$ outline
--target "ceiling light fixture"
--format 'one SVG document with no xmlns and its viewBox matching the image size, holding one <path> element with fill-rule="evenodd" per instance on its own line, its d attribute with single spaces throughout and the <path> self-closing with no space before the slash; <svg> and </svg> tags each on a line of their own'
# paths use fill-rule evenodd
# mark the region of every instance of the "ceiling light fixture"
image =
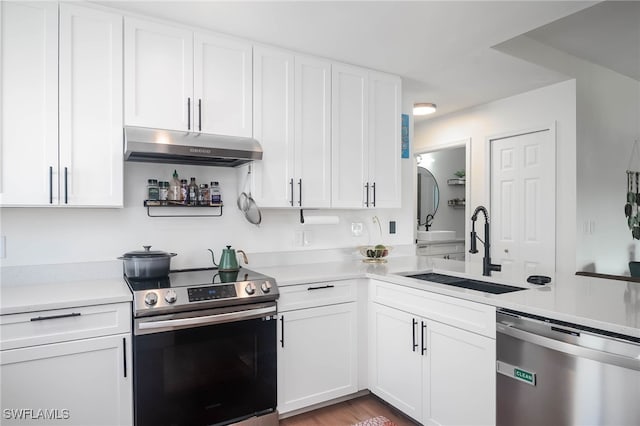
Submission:
<svg viewBox="0 0 640 426">
<path fill-rule="evenodd" d="M 435 112 L 436 110 L 436 104 L 432 103 L 415 103 L 413 109 L 413 115 L 418 115 L 418 116 L 431 114 Z"/>
</svg>

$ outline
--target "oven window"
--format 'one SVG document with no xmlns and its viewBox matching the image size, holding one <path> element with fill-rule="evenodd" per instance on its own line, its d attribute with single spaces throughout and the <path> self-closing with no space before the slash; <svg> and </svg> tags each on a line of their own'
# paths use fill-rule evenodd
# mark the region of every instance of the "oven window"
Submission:
<svg viewBox="0 0 640 426">
<path fill-rule="evenodd" d="M 204 425 L 232 423 L 256 414 L 274 410 L 276 406 L 276 320 L 253 319 L 243 321 L 137 336 L 134 341 L 134 373 L 135 417 L 137 426 L 150 425 Z"/>
</svg>

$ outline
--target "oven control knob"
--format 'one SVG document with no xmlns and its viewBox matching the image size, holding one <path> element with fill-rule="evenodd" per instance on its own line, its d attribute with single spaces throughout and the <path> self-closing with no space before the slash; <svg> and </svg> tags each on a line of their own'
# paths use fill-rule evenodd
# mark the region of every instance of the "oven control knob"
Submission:
<svg viewBox="0 0 640 426">
<path fill-rule="evenodd" d="M 271 289 L 272 286 L 271 286 L 270 282 L 266 281 L 264 281 L 261 286 L 262 292 L 265 293 L 269 293 Z"/>
<path fill-rule="evenodd" d="M 175 291 L 173 290 L 168 290 L 166 294 L 165 295 L 165 299 L 167 303 L 174 303 L 177 299 L 177 295 Z"/>
<path fill-rule="evenodd" d="M 157 294 L 154 292 L 148 292 L 145 296 L 144 300 L 146 304 L 152 306 L 156 304 L 158 299 Z"/>
<path fill-rule="evenodd" d="M 249 295 L 253 295 L 255 292 L 256 291 L 256 287 L 254 283 L 253 282 L 249 282 L 245 287 L 245 292 Z"/>
</svg>

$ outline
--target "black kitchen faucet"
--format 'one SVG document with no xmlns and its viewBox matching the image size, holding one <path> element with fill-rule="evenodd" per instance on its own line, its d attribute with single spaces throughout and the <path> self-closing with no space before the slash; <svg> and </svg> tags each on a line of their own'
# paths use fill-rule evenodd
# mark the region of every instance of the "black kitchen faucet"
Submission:
<svg viewBox="0 0 640 426">
<path fill-rule="evenodd" d="M 501 271 L 501 265 L 491 263 L 490 252 L 490 231 L 489 218 L 487 210 L 484 206 L 478 206 L 475 210 L 471 218 L 472 224 L 472 230 L 470 235 L 471 239 L 469 252 L 473 254 L 478 253 L 477 246 L 477 240 L 480 240 L 484 244 L 483 271 L 483 276 L 491 276 L 491 271 Z M 485 219 L 484 230 L 484 234 L 485 242 L 479 239 L 475 230 L 475 223 L 480 212 L 483 213 Z"/>
</svg>

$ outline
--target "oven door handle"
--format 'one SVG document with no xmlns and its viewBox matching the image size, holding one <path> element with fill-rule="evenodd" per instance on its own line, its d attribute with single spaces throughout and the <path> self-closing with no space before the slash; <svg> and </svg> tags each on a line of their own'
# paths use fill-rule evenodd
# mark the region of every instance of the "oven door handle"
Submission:
<svg viewBox="0 0 640 426">
<path fill-rule="evenodd" d="M 143 330 L 174 329 L 179 328 L 200 326 L 226 323 L 241 320 L 248 320 L 276 314 L 276 307 L 270 307 L 240 311 L 211 315 L 186 318 L 156 321 L 142 322 L 138 323 L 138 329 Z"/>
</svg>

